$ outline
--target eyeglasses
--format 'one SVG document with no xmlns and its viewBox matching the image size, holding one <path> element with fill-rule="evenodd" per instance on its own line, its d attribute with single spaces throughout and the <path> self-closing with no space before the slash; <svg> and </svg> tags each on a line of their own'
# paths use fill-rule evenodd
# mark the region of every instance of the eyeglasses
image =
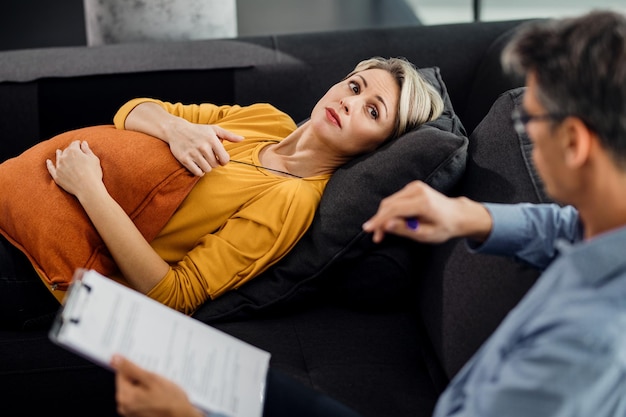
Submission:
<svg viewBox="0 0 626 417">
<path fill-rule="evenodd" d="M 523 109 L 515 108 L 512 112 L 511 118 L 513 123 L 514 128 L 518 134 L 524 134 L 526 131 L 526 125 L 530 122 L 534 120 L 538 121 L 541 120 L 551 120 L 558 121 L 563 119 L 567 117 L 566 115 L 550 113 L 538 115 L 533 115 L 526 113 Z"/>
</svg>

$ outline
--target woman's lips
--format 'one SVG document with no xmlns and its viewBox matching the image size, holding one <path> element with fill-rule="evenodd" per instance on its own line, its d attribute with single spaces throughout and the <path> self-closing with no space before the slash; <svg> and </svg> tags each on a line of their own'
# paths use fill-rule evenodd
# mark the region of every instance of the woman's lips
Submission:
<svg viewBox="0 0 626 417">
<path fill-rule="evenodd" d="M 341 127 L 341 122 L 337 113 L 331 108 L 326 108 L 326 115 L 327 117 L 331 122 L 339 127 Z"/>
</svg>

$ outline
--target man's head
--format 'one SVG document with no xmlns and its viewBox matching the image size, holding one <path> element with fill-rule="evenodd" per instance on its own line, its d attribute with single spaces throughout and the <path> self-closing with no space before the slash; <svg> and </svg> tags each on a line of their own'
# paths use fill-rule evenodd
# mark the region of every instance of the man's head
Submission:
<svg viewBox="0 0 626 417">
<path fill-rule="evenodd" d="M 533 121 L 549 122 L 555 126 L 569 117 L 579 118 L 591 131 L 596 133 L 602 147 L 609 153 L 616 164 L 626 171 L 626 17 L 618 13 L 603 11 L 595 11 L 580 17 L 550 21 L 538 21 L 521 30 L 503 52 L 502 61 L 505 69 L 533 78 L 535 99 L 549 117 Z"/>
</svg>

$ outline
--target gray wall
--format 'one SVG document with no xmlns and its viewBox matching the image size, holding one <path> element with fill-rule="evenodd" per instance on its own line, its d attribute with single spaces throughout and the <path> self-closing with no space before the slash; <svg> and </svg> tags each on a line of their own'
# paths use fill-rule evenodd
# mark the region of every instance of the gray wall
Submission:
<svg viewBox="0 0 626 417">
<path fill-rule="evenodd" d="M 380 27 L 389 27 L 419 24 L 419 20 L 404 0 L 237 0 L 238 36 L 257 35 Z M 4 0 L 0 9 L 0 50 L 61 46 L 87 45 L 83 0 Z"/>
<path fill-rule="evenodd" d="M 420 24 L 412 9 L 405 0 L 237 0 L 239 36 L 270 34 L 297 33 L 321 31 L 404 26 Z"/>
<path fill-rule="evenodd" d="M 88 45 L 93 45 L 160 40 L 170 41 L 219 38 L 232 38 L 237 36 L 237 19 L 236 0 L 156 0 L 144 1 L 112 0 L 84 0 L 87 41 Z"/>
</svg>

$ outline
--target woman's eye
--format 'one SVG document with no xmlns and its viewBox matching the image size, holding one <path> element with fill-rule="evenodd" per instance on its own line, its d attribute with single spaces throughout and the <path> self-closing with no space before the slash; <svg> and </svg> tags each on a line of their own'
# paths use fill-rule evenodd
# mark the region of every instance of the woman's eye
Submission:
<svg viewBox="0 0 626 417">
<path fill-rule="evenodd" d="M 378 110 L 374 107 L 370 107 L 369 110 L 370 115 L 374 120 L 378 119 L 379 113 L 378 115 Z"/>
<path fill-rule="evenodd" d="M 349 86 L 351 89 L 355 94 L 359 94 L 360 90 L 360 87 L 358 83 L 354 82 L 350 82 L 349 85 Z"/>
</svg>

